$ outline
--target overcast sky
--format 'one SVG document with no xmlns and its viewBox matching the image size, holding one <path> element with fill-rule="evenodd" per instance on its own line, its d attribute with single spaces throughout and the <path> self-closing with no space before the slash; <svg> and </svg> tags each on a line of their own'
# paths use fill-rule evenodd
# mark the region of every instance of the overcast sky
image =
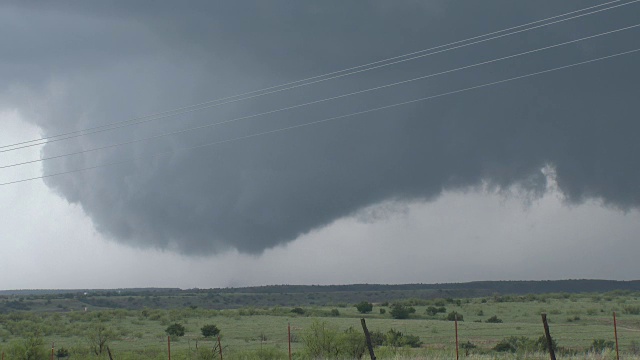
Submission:
<svg viewBox="0 0 640 360">
<path fill-rule="evenodd" d="M 102 132 L 63 139 L 21 149 L 0 147 L 0 167 L 54 156 L 58 158 L 0 169 L 0 183 L 69 172 L 36 180 L 0 186 L 0 288 L 216 287 L 276 284 L 420 283 L 484 280 L 595 278 L 627 280 L 640 278 L 640 212 L 639 111 L 640 51 L 463 92 L 455 91 L 640 49 L 639 3 L 627 0 L 588 10 L 619 7 L 476 44 L 301 87 Z M 137 2 L 2 3 L 0 13 L 0 146 L 107 125 L 337 71 L 454 42 L 601 4 L 596 1 L 360 1 L 333 1 Z M 599 34 L 603 35 L 537 52 L 337 99 L 301 106 L 297 105 L 434 74 Z M 451 92 L 457 93 L 347 117 L 341 116 Z M 243 119 L 146 141 L 136 140 L 239 118 Z M 132 140 L 136 143 L 94 151 L 86 151 Z M 185 149 L 217 142 L 222 144 Z"/>
</svg>

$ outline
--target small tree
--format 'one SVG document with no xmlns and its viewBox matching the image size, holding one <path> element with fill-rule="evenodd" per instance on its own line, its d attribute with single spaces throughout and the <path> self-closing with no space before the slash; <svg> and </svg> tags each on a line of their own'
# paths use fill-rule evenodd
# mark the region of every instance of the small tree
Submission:
<svg viewBox="0 0 640 360">
<path fill-rule="evenodd" d="M 117 336 L 111 329 L 107 328 L 104 324 L 100 322 L 95 322 L 92 326 L 87 333 L 87 340 L 92 350 L 96 356 L 100 356 L 104 352 L 106 351 L 106 348 L 109 342 Z"/>
<path fill-rule="evenodd" d="M 216 325 L 212 324 L 208 324 L 210 325 L 205 325 L 201 328 L 201 332 L 204 337 L 208 337 L 217 336 L 220 332 L 219 328 Z"/>
<path fill-rule="evenodd" d="M 390 311 L 391 316 L 396 319 L 408 319 L 410 314 L 415 313 L 415 308 L 406 306 L 401 304 L 393 304 Z"/>
<path fill-rule="evenodd" d="M 463 319 L 463 315 L 456 312 L 457 311 L 453 311 L 447 314 L 447 320 L 452 321 L 456 321 L 454 320 L 460 321 L 464 321 Z"/>
<path fill-rule="evenodd" d="M 44 348 L 44 342 L 38 330 L 31 334 L 24 339 L 22 343 L 23 355 L 20 359 L 31 360 L 36 360 L 41 359 L 46 357 L 46 351 Z"/>
<path fill-rule="evenodd" d="M 168 326 L 165 331 L 168 335 L 180 337 L 185 335 L 185 328 L 183 325 L 176 323 L 173 324 Z"/>
<path fill-rule="evenodd" d="M 503 321 L 496 316 L 498 315 L 494 315 L 486 320 L 486 323 L 502 323 Z"/>
<path fill-rule="evenodd" d="M 366 314 L 364 313 L 369 313 L 372 311 L 373 307 L 372 303 L 370 303 L 366 301 L 363 301 L 359 303 L 355 305 L 355 306 L 359 313 Z"/>
</svg>

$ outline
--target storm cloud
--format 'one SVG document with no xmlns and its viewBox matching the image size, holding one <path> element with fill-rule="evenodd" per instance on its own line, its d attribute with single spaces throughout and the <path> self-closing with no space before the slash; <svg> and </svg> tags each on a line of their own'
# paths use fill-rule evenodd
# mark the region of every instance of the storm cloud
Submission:
<svg viewBox="0 0 640 360">
<path fill-rule="evenodd" d="M 462 190 L 485 186 L 500 190 L 518 187 L 532 196 L 544 195 L 550 175 L 568 203 L 580 203 L 591 198 L 623 211 L 640 206 L 638 94 L 640 55 L 634 54 L 535 77 L 344 119 L 188 151 L 184 147 L 235 138 L 456 90 L 638 48 L 640 30 L 632 30 L 489 65 L 368 93 L 146 142 L 42 162 L 45 175 L 128 159 L 132 162 L 45 179 L 48 186 L 69 202 L 81 205 L 99 231 L 131 246 L 167 249 L 190 255 L 215 253 L 231 249 L 256 254 L 377 204 L 433 201 L 446 190 Z M 597 4 L 583 1 L 499 1 L 465 2 L 433 1 L 321 2 L 255 1 L 175 3 L 142 1 L 129 3 L 4 4 L 0 6 L 0 102 L 16 107 L 47 136 L 98 126 L 322 74 L 455 41 Z M 481 44 L 309 86 L 122 129 L 46 144 L 41 156 L 48 157 L 236 118 L 460 67 L 635 24 L 640 5 L 632 5 Z"/>
</svg>

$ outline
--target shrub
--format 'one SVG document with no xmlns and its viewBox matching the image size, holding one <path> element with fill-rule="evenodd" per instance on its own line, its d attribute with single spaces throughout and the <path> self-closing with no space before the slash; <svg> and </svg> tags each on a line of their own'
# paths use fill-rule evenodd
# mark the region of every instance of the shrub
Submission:
<svg viewBox="0 0 640 360">
<path fill-rule="evenodd" d="M 486 320 L 486 323 L 502 323 L 503 321 L 503 320 L 498 318 L 497 315 L 494 315 Z"/>
<path fill-rule="evenodd" d="M 546 337 L 542 336 L 537 339 L 531 339 L 523 336 L 519 337 L 515 336 L 511 336 L 500 341 L 493 349 L 499 352 L 542 352 L 547 351 L 548 347 Z M 553 340 L 553 349 L 557 351 L 557 343 Z"/>
<path fill-rule="evenodd" d="M 334 317 L 340 316 L 340 313 L 338 309 L 333 309 L 330 311 L 330 315 Z"/>
<path fill-rule="evenodd" d="M 360 358 L 364 353 L 366 344 L 364 334 L 351 327 L 343 332 L 340 332 L 335 326 L 331 326 L 324 322 L 314 321 L 303 335 L 302 340 L 304 346 L 305 358 L 309 358 L 313 359 L 320 358 Z"/>
<path fill-rule="evenodd" d="M 601 352 L 607 349 L 613 350 L 612 349 L 614 348 L 615 344 L 613 341 L 601 339 L 594 339 L 590 348 L 591 351 L 596 352 Z"/>
<path fill-rule="evenodd" d="M 625 314 L 634 315 L 640 315 L 640 306 L 625 306 L 623 311 Z"/>
<path fill-rule="evenodd" d="M 477 348 L 477 346 L 469 341 L 468 341 L 465 343 L 460 344 L 460 348 L 465 351 L 465 355 L 467 355 L 468 356 L 473 349 Z"/>
<path fill-rule="evenodd" d="M 370 332 L 370 337 L 372 345 L 373 346 L 380 346 L 384 345 L 386 339 L 386 335 L 380 331 L 372 331 L 374 332 Z"/>
<path fill-rule="evenodd" d="M 55 355 L 57 359 L 66 358 L 70 356 L 70 354 L 68 350 L 66 348 L 62 347 L 56 350 Z"/>
<path fill-rule="evenodd" d="M 380 308 L 379 311 L 380 314 L 384 314 L 386 313 L 386 309 L 382 308 Z"/>
<path fill-rule="evenodd" d="M 460 344 L 460 348 L 467 350 L 473 349 L 477 347 L 477 346 L 469 341 L 468 341 L 465 343 Z"/>
<path fill-rule="evenodd" d="M 390 329 L 387 333 L 385 339 L 384 345 L 394 347 L 409 347 L 416 348 L 421 346 L 422 344 L 419 337 L 414 335 L 406 335 L 399 331 L 393 330 L 395 329 Z"/>
<path fill-rule="evenodd" d="M 405 319 L 409 318 L 410 314 L 415 313 L 415 308 L 411 307 L 408 307 L 401 304 L 396 303 L 392 307 L 390 311 L 391 316 L 396 319 Z"/>
<path fill-rule="evenodd" d="M 373 307 L 372 303 L 370 303 L 366 301 L 363 301 L 359 303 L 355 305 L 355 306 L 359 313 L 366 314 L 364 313 L 369 313 L 372 311 Z"/>
<path fill-rule="evenodd" d="M 453 311 L 448 314 L 446 319 L 449 321 L 455 321 L 456 319 L 459 321 L 464 321 L 463 319 L 463 315 L 456 312 L 457 311 Z"/>
<path fill-rule="evenodd" d="M 296 308 L 291 309 L 291 312 L 299 315 L 304 315 L 305 311 L 303 308 L 299 307 L 294 307 Z"/>
<path fill-rule="evenodd" d="M 217 336 L 220 332 L 219 328 L 216 325 L 212 324 L 207 324 L 209 325 L 205 325 L 201 328 L 201 332 L 204 337 L 208 337 Z"/>
<path fill-rule="evenodd" d="M 178 323 L 174 323 L 174 324 L 168 326 L 165 331 L 167 335 L 180 337 L 185 335 L 185 327 L 182 325 Z"/>
<path fill-rule="evenodd" d="M 433 316 L 439 313 L 446 313 L 446 308 L 441 306 L 441 307 L 428 306 L 426 310 L 426 314 L 430 316 Z"/>
</svg>

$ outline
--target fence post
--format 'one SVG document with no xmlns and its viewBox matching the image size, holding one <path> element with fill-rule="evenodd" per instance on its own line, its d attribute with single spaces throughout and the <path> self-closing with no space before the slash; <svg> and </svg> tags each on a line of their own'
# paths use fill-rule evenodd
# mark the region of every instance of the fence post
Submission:
<svg viewBox="0 0 640 360">
<path fill-rule="evenodd" d="M 541 313 L 545 334 L 547 340 L 548 348 L 551 360 L 556 360 L 555 352 L 554 351 L 553 346 L 553 342 L 552 338 L 550 334 L 549 328 L 546 316 L 546 313 Z"/>
<path fill-rule="evenodd" d="M 51 353 L 50 360 L 53 360 L 54 358 L 54 344 L 52 341 L 51 349 Z"/>
<path fill-rule="evenodd" d="M 370 334 L 367 328 L 366 323 L 364 318 L 361 318 L 361 324 L 365 335 L 366 341 L 370 356 L 371 360 L 376 360 L 376 358 L 371 340 Z"/>
<path fill-rule="evenodd" d="M 619 360 L 619 348 L 618 341 L 617 328 L 616 313 L 614 310 L 613 315 L 614 333 L 615 338 L 616 352 L 616 356 L 617 360 Z"/>
<path fill-rule="evenodd" d="M 217 338 L 219 350 L 220 360 L 223 360 L 222 346 L 221 345 L 220 337 L 219 334 Z"/>
<path fill-rule="evenodd" d="M 171 360 L 171 351 L 170 336 L 167 336 L 168 353 L 168 360 Z"/>
<path fill-rule="evenodd" d="M 291 341 L 291 332 L 290 323 L 288 323 L 288 350 L 289 360 L 292 360 Z"/>
<path fill-rule="evenodd" d="M 455 337 L 456 355 L 456 360 L 459 360 L 459 348 L 458 329 L 458 318 L 457 320 L 458 315 L 456 313 L 454 318 L 455 322 Z"/>
</svg>

